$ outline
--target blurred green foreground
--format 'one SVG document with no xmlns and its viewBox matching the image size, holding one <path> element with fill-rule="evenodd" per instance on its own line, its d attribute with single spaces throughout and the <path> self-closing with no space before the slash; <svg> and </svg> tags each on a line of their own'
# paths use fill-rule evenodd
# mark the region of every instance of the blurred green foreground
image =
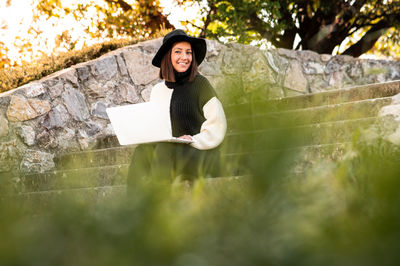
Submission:
<svg viewBox="0 0 400 266">
<path fill-rule="evenodd" d="M 95 204 L 91 204 L 73 197 L 64 196 L 47 203 L 46 208 L 40 208 L 20 197 L 3 197 L 0 203 L 0 265 L 60 265 L 167 265 L 186 266 L 214 265 L 218 266 L 248 265 L 397 265 L 400 261 L 400 169 L 398 154 L 382 140 L 369 147 L 354 140 L 352 153 L 338 162 L 322 162 L 298 175 L 293 173 L 294 161 L 298 155 L 296 150 L 284 148 L 295 146 L 298 134 L 294 129 L 270 136 L 272 142 L 281 147 L 265 153 L 258 153 L 237 162 L 247 175 L 240 182 L 233 180 L 218 186 L 206 186 L 206 180 L 200 178 L 189 185 L 180 181 L 172 184 L 149 181 L 138 182 L 134 194 Z M 243 140 L 225 144 L 239 147 Z M 249 128 L 254 121 L 249 121 L 242 128 Z M 255 145 L 260 144 L 259 140 L 253 140 Z"/>
</svg>

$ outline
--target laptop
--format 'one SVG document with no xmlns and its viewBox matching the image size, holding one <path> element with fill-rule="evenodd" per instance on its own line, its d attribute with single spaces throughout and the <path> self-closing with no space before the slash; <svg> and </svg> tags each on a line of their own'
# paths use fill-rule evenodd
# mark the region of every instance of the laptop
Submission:
<svg viewBox="0 0 400 266">
<path fill-rule="evenodd" d="M 120 145 L 127 145 L 147 143 L 158 142 L 173 142 L 189 144 L 193 141 L 174 137 L 173 138 L 172 133 L 169 110 L 163 107 L 155 102 L 147 102 L 143 103 L 133 104 L 107 108 L 106 111 L 111 123 L 113 129 L 116 135 Z"/>
</svg>

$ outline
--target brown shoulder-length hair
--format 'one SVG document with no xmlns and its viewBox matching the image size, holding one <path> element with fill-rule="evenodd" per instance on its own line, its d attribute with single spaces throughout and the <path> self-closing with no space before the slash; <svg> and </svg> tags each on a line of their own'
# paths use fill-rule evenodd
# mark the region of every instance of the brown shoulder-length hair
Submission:
<svg viewBox="0 0 400 266">
<path fill-rule="evenodd" d="M 171 57 L 172 47 L 164 56 L 161 61 L 160 69 L 159 74 L 160 79 L 163 79 L 169 82 L 176 82 L 175 78 L 174 69 L 172 64 Z M 198 66 L 195 57 L 194 51 L 192 49 L 192 60 L 190 68 L 192 68 L 191 69 L 189 77 L 189 82 L 193 82 L 195 78 L 198 73 Z"/>
</svg>

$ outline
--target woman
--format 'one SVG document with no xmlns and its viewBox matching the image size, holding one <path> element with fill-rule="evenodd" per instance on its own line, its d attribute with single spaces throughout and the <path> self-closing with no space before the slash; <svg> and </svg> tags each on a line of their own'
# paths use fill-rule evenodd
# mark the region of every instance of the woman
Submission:
<svg viewBox="0 0 400 266">
<path fill-rule="evenodd" d="M 128 176 L 128 189 L 133 186 L 136 179 L 146 177 L 165 178 L 169 179 L 179 176 L 190 178 L 208 174 L 213 175 L 218 174 L 219 145 L 223 141 L 226 131 L 226 120 L 222 105 L 216 96 L 214 89 L 206 78 L 198 73 L 198 67 L 206 56 L 206 40 L 188 36 L 183 30 L 174 30 L 166 35 L 161 46 L 152 61 L 153 65 L 160 68 L 159 77 L 165 81 L 155 85 L 151 91 L 150 101 L 157 103 L 167 115 L 170 120 L 172 135 L 192 141 L 190 144 L 170 143 L 144 144 L 137 147 L 131 161 Z"/>
</svg>

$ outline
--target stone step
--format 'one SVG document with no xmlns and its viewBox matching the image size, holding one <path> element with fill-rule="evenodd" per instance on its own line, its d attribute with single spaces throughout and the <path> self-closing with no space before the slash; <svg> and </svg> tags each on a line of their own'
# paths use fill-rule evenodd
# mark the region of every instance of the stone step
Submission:
<svg viewBox="0 0 400 266">
<path fill-rule="evenodd" d="M 391 103 L 392 99 L 391 97 L 383 97 L 385 98 L 369 99 L 359 101 L 313 107 L 285 111 L 260 114 L 255 114 L 251 116 L 244 115 L 234 118 L 228 120 L 229 132 L 234 132 L 242 130 L 246 128 L 249 130 L 260 129 L 265 129 L 273 127 L 282 127 L 286 125 L 294 126 L 332 121 L 336 121 L 356 119 L 376 116 L 382 107 Z"/>
<path fill-rule="evenodd" d="M 226 154 L 227 161 L 236 161 L 236 164 L 241 166 L 244 169 L 230 169 L 230 172 L 236 175 L 241 175 L 246 174 L 246 166 L 257 160 L 262 162 L 265 161 L 266 163 L 265 167 L 267 167 L 267 161 L 276 161 L 277 157 L 280 162 L 280 167 L 284 167 L 286 169 L 291 169 L 290 173 L 302 173 L 314 166 L 323 162 L 328 163 L 334 163 L 353 153 L 353 142 L 343 142 L 341 143 L 336 143 L 312 145 L 299 147 L 294 147 L 286 149 L 276 149 L 264 151 L 259 151 L 236 153 Z M 275 168 L 275 165 L 271 166 Z"/>
<path fill-rule="evenodd" d="M 98 166 L 103 166 L 123 164 L 130 164 L 130 159 L 137 145 L 122 146 L 118 145 L 119 146 L 108 148 L 91 150 L 61 154 L 57 155 L 54 160 L 56 165 L 56 168 L 60 170 L 65 169 L 70 169 L 86 167 L 87 168 Z"/>
<path fill-rule="evenodd" d="M 14 204 L 17 203 L 19 207 L 32 214 L 45 212 L 53 206 L 68 206 L 64 205 L 69 202 L 89 204 L 93 204 L 94 205 L 104 203 L 102 202 L 121 201 L 126 195 L 126 185 L 115 185 L 113 186 L 106 186 L 83 188 L 64 189 L 43 191 L 25 192 L 7 196 L 1 199 L 6 200 L 12 200 Z"/>
<path fill-rule="evenodd" d="M 21 192 L 44 191 L 60 189 L 84 188 L 109 186 L 125 184 L 129 165 L 127 164 L 117 164 L 119 165 L 101 166 L 86 168 L 80 168 L 65 170 L 58 170 L 42 173 L 22 175 L 20 178 L 21 181 L 19 191 Z"/>
<path fill-rule="evenodd" d="M 234 117 L 246 114 L 262 113 L 266 110 L 273 110 L 280 111 L 284 110 L 308 108 L 315 106 L 328 105 L 378 98 L 389 97 L 400 93 L 400 81 L 390 81 L 392 82 L 379 83 L 353 87 L 349 88 L 329 91 L 309 94 L 305 95 L 289 97 L 273 99 L 268 101 L 262 101 L 229 106 L 224 107 L 228 117 Z"/>
<path fill-rule="evenodd" d="M 251 152 L 259 150 L 279 149 L 286 148 L 343 142 L 347 142 L 353 140 L 361 130 L 367 128 L 379 119 L 375 117 L 366 118 L 318 123 L 293 127 L 258 130 L 246 130 L 229 134 L 227 138 L 225 147 L 227 153 L 234 153 L 238 151 Z"/>
<path fill-rule="evenodd" d="M 21 179 L 19 192 L 24 193 L 39 191 L 47 191 L 96 187 L 118 186 L 126 184 L 126 178 L 129 164 L 119 164 L 121 165 L 104 166 L 76 169 L 51 171 L 39 174 L 31 174 L 19 177 Z M 308 166 L 312 160 L 331 158 L 336 160 L 336 154 L 342 154 L 349 145 L 349 143 L 333 143 L 335 144 L 315 145 L 302 147 L 290 148 L 285 150 L 259 151 L 248 153 L 232 153 L 224 155 L 223 164 L 224 172 L 224 176 L 233 176 L 247 174 L 240 169 L 250 160 L 255 157 L 268 159 L 276 154 L 277 151 L 279 155 L 298 154 L 302 155 L 296 159 L 296 165 L 303 167 Z M 286 167 L 292 167 L 291 164 Z"/>
<path fill-rule="evenodd" d="M 111 186 L 90 187 L 84 188 L 56 189 L 54 190 L 40 191 L 26 192 L 10 195 L 0 198 L 0 200 L 8 200 L 12 199 L 14 203 L 18 200 L 21 206 L 19 206 L 33 213 L 46 210 L 50 206 L 55 203 L 76 202 L 94 204 L 98 204 L 106 201 L 109 202 L 113 200 L 121 201 L 126 198 L 126 185 L 113 185 Z M 227 177 L 206 178 L 201 180 L 201 185 L 204 190 L 219 189 L 229 189 L 233 186 L 241 185 L 249 180 L 249 176 L 233 176 Z M 180 186 L 183 190 L 183 192 L 190 192 L 196 183 L 185 181 L 172 184 L 172 186 Z"/>
<path fill-rule="evenodd" d="M 376 121 L 376 117 L 368 117 L 366 118 L 317 123 L 286 128 L 270 129 L 268 124 L 259 123 L 258 130 L 254 131 L 251 127 L 246 127 L 240 132 L 228 133 L 222 151 L 225 153 L 234 153 L 247 147 L 255 146 L 261 149 L 271 149 L 280 148 L 283 143 L 278 140 L 284 140 L 286 136 L 291 136 L 292 132 L 296 132 L 295 142 L 296 146 L 302 146 L 344 142 L 351 140 L 355 132 L 364 128 L 370 125 Z M 121 146 L 95 150 L 84 151 L 58 155 L 55 159 L 56 165 L 58 170 L 69 169 L 89 168 L 103 166 L 124 165 L 129 163 L 135 148 L 133 144 L 132 146 Z M 250 149 L 254 151 L 254 148 Z"/>
</svg>

